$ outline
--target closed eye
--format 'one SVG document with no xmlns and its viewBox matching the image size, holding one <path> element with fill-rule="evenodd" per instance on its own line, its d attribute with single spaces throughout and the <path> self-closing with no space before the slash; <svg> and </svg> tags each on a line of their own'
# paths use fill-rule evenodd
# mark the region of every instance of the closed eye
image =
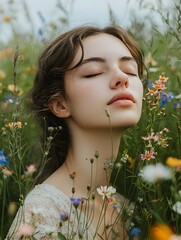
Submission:
<svg viewBox="0 0 181 240">
<path fill-rule="evenodd" d="M 129 72 L 125 74 L 132 76 L 137 76 L 137 74 L 135 73 L 129 73 Z"/>
<path fill-rule="evenodd" d="M 92 74 L 86 75 L 83 77 L 87 78 L 91 78 L 101 75 L 103 73 L 95 73 L 97 74 Z"/>
</svg>

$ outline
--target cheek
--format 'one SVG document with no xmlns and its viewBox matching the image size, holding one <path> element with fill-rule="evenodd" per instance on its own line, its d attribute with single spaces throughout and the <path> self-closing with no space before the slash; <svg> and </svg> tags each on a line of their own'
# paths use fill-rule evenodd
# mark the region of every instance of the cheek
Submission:
<svg viewBox="0 0 181 240">
<path fill-rule="evenodd" d="M 74 102 L 85 101 L 90 98 L 88 97 L 91 95 L 92 95 L 95 88 L 96 87 L 92 85 L 94 84 L 91 84 L 87 83 L 89 84 L 84 85 L 86 84 L 71 84 L 71 86 L 67 87 L 66 92 L 66 94 L 69 100 L 74 103 Z"/>
<path fill-rule="evenodd" d="M 70 110 L 73 115 L 78 114 L 82 116 L 83 114 L 87 114 L 87 110 L 89 109 L 89 105 L 91 107 L 95 106 L 95 101 L 97 97 L 96 96 L 97 92 L 95 88 L 95 84 L 92 82 L 85 82 L 81 81 L 77 82 L 73 80 L 73 81 L 67 84 L 66 87 L 66 93 L 68 104 L 70 108 Z"/>
</svg>

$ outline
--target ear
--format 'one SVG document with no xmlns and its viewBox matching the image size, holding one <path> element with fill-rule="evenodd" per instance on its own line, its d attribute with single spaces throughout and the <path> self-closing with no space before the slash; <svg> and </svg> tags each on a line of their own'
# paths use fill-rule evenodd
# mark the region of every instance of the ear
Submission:
<svg viewBox="0 0 181 240">
<path fill-rule="evenodd" d="M 70 112 L 68 108 L 67 104 L 64 98 L 61 94 L 57 93 L 58 94 L 54 94 L 49 101 L 49 108 L 54 115 L 61 118 L 66 118 L 70 116 Z"/>
</svg>

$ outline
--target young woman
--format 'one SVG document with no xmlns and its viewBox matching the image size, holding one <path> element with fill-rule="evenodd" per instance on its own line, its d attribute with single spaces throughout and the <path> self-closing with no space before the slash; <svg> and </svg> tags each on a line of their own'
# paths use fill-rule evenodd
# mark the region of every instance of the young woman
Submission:
<svg viewBox="0 0 181 240">
<path fill-rule="evenodd" d="M 63 127 L 53 138 L 49 154 L 50 158 L 47 164 L 50 176 L 32 190 L 25 199 L 25 203 L 20 209 L 6 239 L 18 239 L 23 235 L 33 235 L 32 239 L 58 239 L 58 233 L 64 239 L 122 239 L 128 239 L 127 230 L 119 212 L 123 212 L 124 198 L 115 193 L 115 189 L 110 186 L 108 173 L 105 167 L 115 160 L 118 152 L 121 134 L 124 130 L 138 122 L 141 114 L 143 89 L 141 79 L 143 71 L 143 62 L 142 55 L 135 41 L 129 36 L 127 32 L 118 26 L 109 26 L 102 29 L 97 27 L 83 26 L 67 32 L 56 38 L 44 51 L 39 60 L 38 68 L 33 88 L 30 93 L 33 110 L 43 126 L 46 126 L 46 136 L 55 128 Z M 22 228 L 32 227 L 30 233 L 22 233 Z"/>
</svg>

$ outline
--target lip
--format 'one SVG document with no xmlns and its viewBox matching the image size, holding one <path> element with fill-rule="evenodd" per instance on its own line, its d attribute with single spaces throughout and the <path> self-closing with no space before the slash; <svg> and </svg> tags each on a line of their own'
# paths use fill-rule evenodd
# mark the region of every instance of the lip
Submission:
<svg viewBox="0 0 181 240">
<path fill-rule="evenodd" d="M 107 104 L 108 105 L 115 105 L 119 104 L 118 105 L 120 104 L 127 105 L 135 103 L 135 100 L 132 94 L 128 92 L 123 92 L 119 93 L 113 96 Z"/>
</svg>

